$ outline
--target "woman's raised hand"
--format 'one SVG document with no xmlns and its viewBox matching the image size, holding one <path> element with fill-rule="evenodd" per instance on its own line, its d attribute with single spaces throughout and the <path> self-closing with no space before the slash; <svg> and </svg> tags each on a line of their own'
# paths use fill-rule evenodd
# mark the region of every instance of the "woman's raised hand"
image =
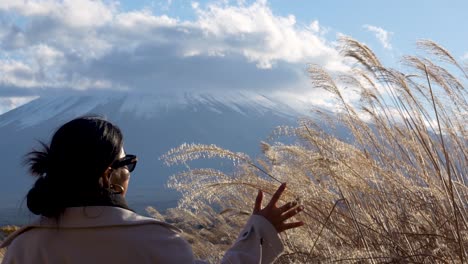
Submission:
<svg viewBox="0 0 468 264">
<path fill-rule="evenodd" d="M 279 207 L 276 205 L 285 189 L 286 189 L 286 183 L 283 183 L 277 190 L 272 197 L 270 201 L 267 206 L 262 209 L 261 208 L 263 196 L 263 192 L 259 190 L 255 203 L 253 214 L 260 215 L 264 217 L 274 226 L 278 233 L 282 232 L 286 230 L 299 227 L 305 224 L 301 221 L 297 222 L 286 223 L 286 221 L 294 216 L 303 210 L 303 206 L 297 206 L 297 201 L 289 202 Z"/>
</svg>

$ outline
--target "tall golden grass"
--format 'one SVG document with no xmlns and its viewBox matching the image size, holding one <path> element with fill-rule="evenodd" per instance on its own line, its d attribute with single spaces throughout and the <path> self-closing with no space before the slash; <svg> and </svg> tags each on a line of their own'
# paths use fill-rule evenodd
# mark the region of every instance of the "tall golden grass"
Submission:
<svg viewBox="0 0 468 264">
<path fill-rule="evenodd" d="M 383 66 L 375 54 L 366 45 L 345 36 L 341 41 L 341 52 L 352 62 L 352 70 L 345 74 L 332 74 L 315 65 L 310 66 L 309 70 L 312 87 L 329 91 L 337 106 L 333 113 L 316 110 L 315 118 L 300 120 L 298 127 L 280 127 L 275 132 L 273 141 L 261 143 L 262 155 L 256 159 L 211 145 L 186 144 L 171 150 L 162 157 L 168 165 L 181 164 L 200 158 L 226 158 L 234 161 L 235 167 L 231 174 L 213 169 L 190 169 L 173 176 L 167 184 L 183 193 L 177 215 L 193 215 L 191 222 L 199 226 L 198 230 L 191 225 L 183 227 L 189 234 L 197 255 L 202 258 L 214 254 L 219 257 L 224 247 L 205 246 L 206 232 L 217 232 L 221 237 L 210 242 L 228 245 L 234 238 L 228 221 L 233 217 L 242 222 L 251 211 L 257 188 L 271 194 L 281 182 L 287 182 L 289 186 L 281 202 L 297 200 L 306 208 L 297 218 L 307 223 L 304 227 L 288 231 L 282 237 L 286 250 L 277 263 L 354 262 L 369 263 L 464 263 L 468 261 L 468 250 L 467 125 L 466 65 L 461 65 L 449 52 L 436 43 L 426 40 L 418 42 L 417 46 L 426 53 L 422 56 L 406 56 L 402 58 L 402 71 Z M 342 92 L 349 88 L 361 95 L 359 102 L 350 102 Z M 341 139 L 333 129 L 346 130 L 349 136 Z M 284 136 L 292 143 L 281 143 Z"/>
</svg>

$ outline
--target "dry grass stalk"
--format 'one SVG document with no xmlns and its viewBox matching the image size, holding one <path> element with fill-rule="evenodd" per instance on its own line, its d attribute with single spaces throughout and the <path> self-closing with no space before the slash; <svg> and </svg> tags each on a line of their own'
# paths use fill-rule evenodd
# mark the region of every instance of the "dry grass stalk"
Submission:
<svg viewBox="0 0 468 264">
<path fill-rule="evenodd" d="M 193 209 L 194 218 L 200 214 L 210 221 L 217 218 L 222 224 L 214 226 L 219 233 L 224 229 L 235 232 L 218 218 L 223 216 L 209 208 L 225 209 L 229 212 L 250 212 L 257 188 L 270 193 L 278 186 L 277 181 L 288 181 L 288 188 L 282 202 L 298 199 L 304 206 L 306 211 L 297 218 L 307 223 L 306 227 L 289 231 L 283 237 L 287 250 L 277 263 L 343 262 L 384 263 L 462 263 L 468 260 L 468 202 L 467 172 L 468 166 L 466 114 L 468 107 L 465 85 L 467 73 L 445 49 L 430 41 L 422 41 L 417 44 L 439 61 L 448 65 L 444 68 L 429 59 L 410 56 L 404 58 L 409 74 L 384 67 L 368 47 L 350 38 L 343 38 L 342 42 L 343 54 L 358 61 L 349 76 L 333 76 L 316 66 L 311 66 L 310 71 L 313 86 L 330 92 L 335 97 L 340 109 L 339 113 L 316 112 L 324 118 L 319 122 L 312 120 L 301 120 L 298 127 L 282 127 L 275 131 L 275 135 L 287 136 L 295 140 L 294 144 L 261 142 L 263 155 L 255 162 L 244 154 L 234 153 L 213 146 L 185 145 L 168 153 L 164 158 L 169 164 L 182 163 L 201 157 L 225 157 L 235 162 L 235 171 L 229 174 L 211 169 L 195 169 L 173 176 L 168 185 L 182 192 L 181 208 Z M 347 103 L 343 95 L 341 85 L 351 85 L 360 92 L 361 100 L 356 104 Z M 187 227 L 200 256 L 213 248 L 194 241 L 203 241 L 203 236 Z M 351 137 L 343 140 L 329 131 L 335 129 L 346 130 Z M 458 70 L 463 79 L 459 79 L 447 69 Z"/>
<path fill-rule="evenodd" d="M 9 225 L 5 226 L 0 227 L 0 242 L 9 235 L 19 229 L 21 227 L 16 226 Z M 0 249 L 0 262 L 2 261 L 6 252 L 6 249 Z"/>
</svg>

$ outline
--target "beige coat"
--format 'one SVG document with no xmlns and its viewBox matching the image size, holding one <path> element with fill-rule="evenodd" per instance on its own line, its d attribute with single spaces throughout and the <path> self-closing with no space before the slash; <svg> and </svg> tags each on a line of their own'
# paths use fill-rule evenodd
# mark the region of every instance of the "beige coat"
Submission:
<svg viewBox="0 0 468 264">
<path fill-rule="evenodd" d="M 110 263 L 114 264 L 123 263 L 204 263 L 194 259 L 191 247 L 180 235 L 181 231 L 172 225 L 139 215 L 128 210 L 116 207 L 102 206 L 93 206 L 89 207 L 75 207 L 66 209 L 58 228 L 55 221 L 44 217 L 32 224 L 24 227 L 11 235 L 1 244 L 0 248 L 7 247 L 7 252 L 2 263 L 7 264 L 34 263 L 62 263 L 66 264 L 85 263 Z M 225 254 L 222 263 L 272 263 L 283 250 L 283 246 L 274 228 L 268 220 L 261 216 L 253 215 L 249 220 L 235 243 Z"/>
</svg>

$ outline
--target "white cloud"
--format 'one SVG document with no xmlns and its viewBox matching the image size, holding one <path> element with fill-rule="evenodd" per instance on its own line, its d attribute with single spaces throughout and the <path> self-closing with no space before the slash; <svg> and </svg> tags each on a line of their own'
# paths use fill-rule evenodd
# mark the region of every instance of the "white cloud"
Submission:
<svg viewBox="0 0 468 264">
<path fill-rule="evenodd" d="M 52 47 L 42 44 L 40 44 L 35 47 L 35 54 L 37 62 L 38 63 L 43 67 L 48 67 L 59 64 L 63 61 L 64 57 L 64 56 L 63 52 Z"/>
<path fill-rule="evenodd" d="M 196 9 L 199 8 L 200 4 L 199 3 L 194 1 L 194 2 L 191 3 L 192 8 Z"/>
<path fill-rule="evenodd" d="M 392 49 L 392 45 L 390 43 L 390 38 L 393 33 L 385 30 L 383 28 L 371 25 L 364 25 L 363 27 L 369 31 L 375 33 L 376 38 L 377 38 L 384 48 L 387 49 L 391 50 Z"/>
<path fill-rule="evenodd" d="M 0 56 L 0 94 L 7 90 L 10 97 L 16 91 L 21 95 L 71 89 L 85 90 L 90 89 L 121 89 L 138 90 L 167 89 L 304 89 L 309 88 L 305 68 L 307 63 L 321 64 L 330 70 L 343 71 L 347 68 L 338 52 L 322 37 L 319 22 L 315 21 L 309 26 L 297 25 L 294 15 L 282 16 L 275 15 L 264 0 L 248 4 L 243 1 L 236 5 L 191 3 L 195 17 L 191 21 L 165 15 L 156 15 L 148 9 L 129 11 L 120 10 L 116 2 L 85 0 L 41 0 L 15 1 L 0 1 L 0 19 L 2 26 L 0 30 L 0 46 L 4 54 Z M 21 21 L 8 19 L 19 16 Z M 4 14 L 17 14 L 10 17 Z"/>
<path fill-rule="evenodd" d="M 135 11 L 124 13 L 120 13 L 115 15 L 115 21 L 114 25 L 115 29 L 121 29 L 132 30 L 139 29 L 142 34 L 147 34 L 149 30 L 158 28 L 163 27 L 175 27 L 181 22 L 177 19 L 171 18 L 166 15 L 159 16 L 155 16 L 148 10 L 141 11 Z"/>
<path fill-rule="evenodd" d="M 35 87 L 37 83 L 36 81 L 35 72 L 33 68 L 29 65 L 20 61 L 10 60 L 2 60 L 0 63 L 0 72 L 3 72 L 0 76 L 0 82 L 5 85 L 9 85 L 18 86 L 24 88 L 28 88 Z"/>
<path fill-rule="evenodd" d="M 315 20 L 311 22 L 309 26 L 310 30 L 311 30 L 316 33 L 319 33 L 320 32 L 320 28 L 319 21 L 317 20 Z"/>
<path fill-rule="evenodd" d="M 462 56 L 462 60 L 467 61 L 468 61 L 468 52 L 464 52 L 466 53 Z"/>
<path fill-rule="evenodd" d="M 106 4 L 102 1 L 80 0 L 64 0 L 60 1 L 54 0 L 34 0 L 26 1 L 6 0 L 0 2 L 0 10 L 10 12 L 14 12 L 26 17 L 44 17 L 53 18 L 59 20 L 66 25 L 72 27 L 82 27 L 99 26 L 109 22 L 112 18 L 113 13 L 115 12 L 117 3 Z"/>
<path fill-rule="evenodd" d="M 271 68 L 278 61 L 284 61 L 290 63 L 305 63 L 309 60 L 315 60 L 322 55 L 329 56 L 329 59 L 338 59 L 336 51 L 327 45 L 317 34 L 318 21 L 313 29 L 297 27 L 295 16 L 291 15 L 285 17 L 275 16 L 264 1 L 260 1 L 246 7 L 242 6 L 231 6 L 225 7 L 212 5 L 205 9 L 196 8 L 199 18 L 195 25 L 203 30 L 206 35 L 227 51 L 239 52 L 255 63 L 261 68 Z M 243 45 L 240 47 L 236 45 Z"/>
</svg>

